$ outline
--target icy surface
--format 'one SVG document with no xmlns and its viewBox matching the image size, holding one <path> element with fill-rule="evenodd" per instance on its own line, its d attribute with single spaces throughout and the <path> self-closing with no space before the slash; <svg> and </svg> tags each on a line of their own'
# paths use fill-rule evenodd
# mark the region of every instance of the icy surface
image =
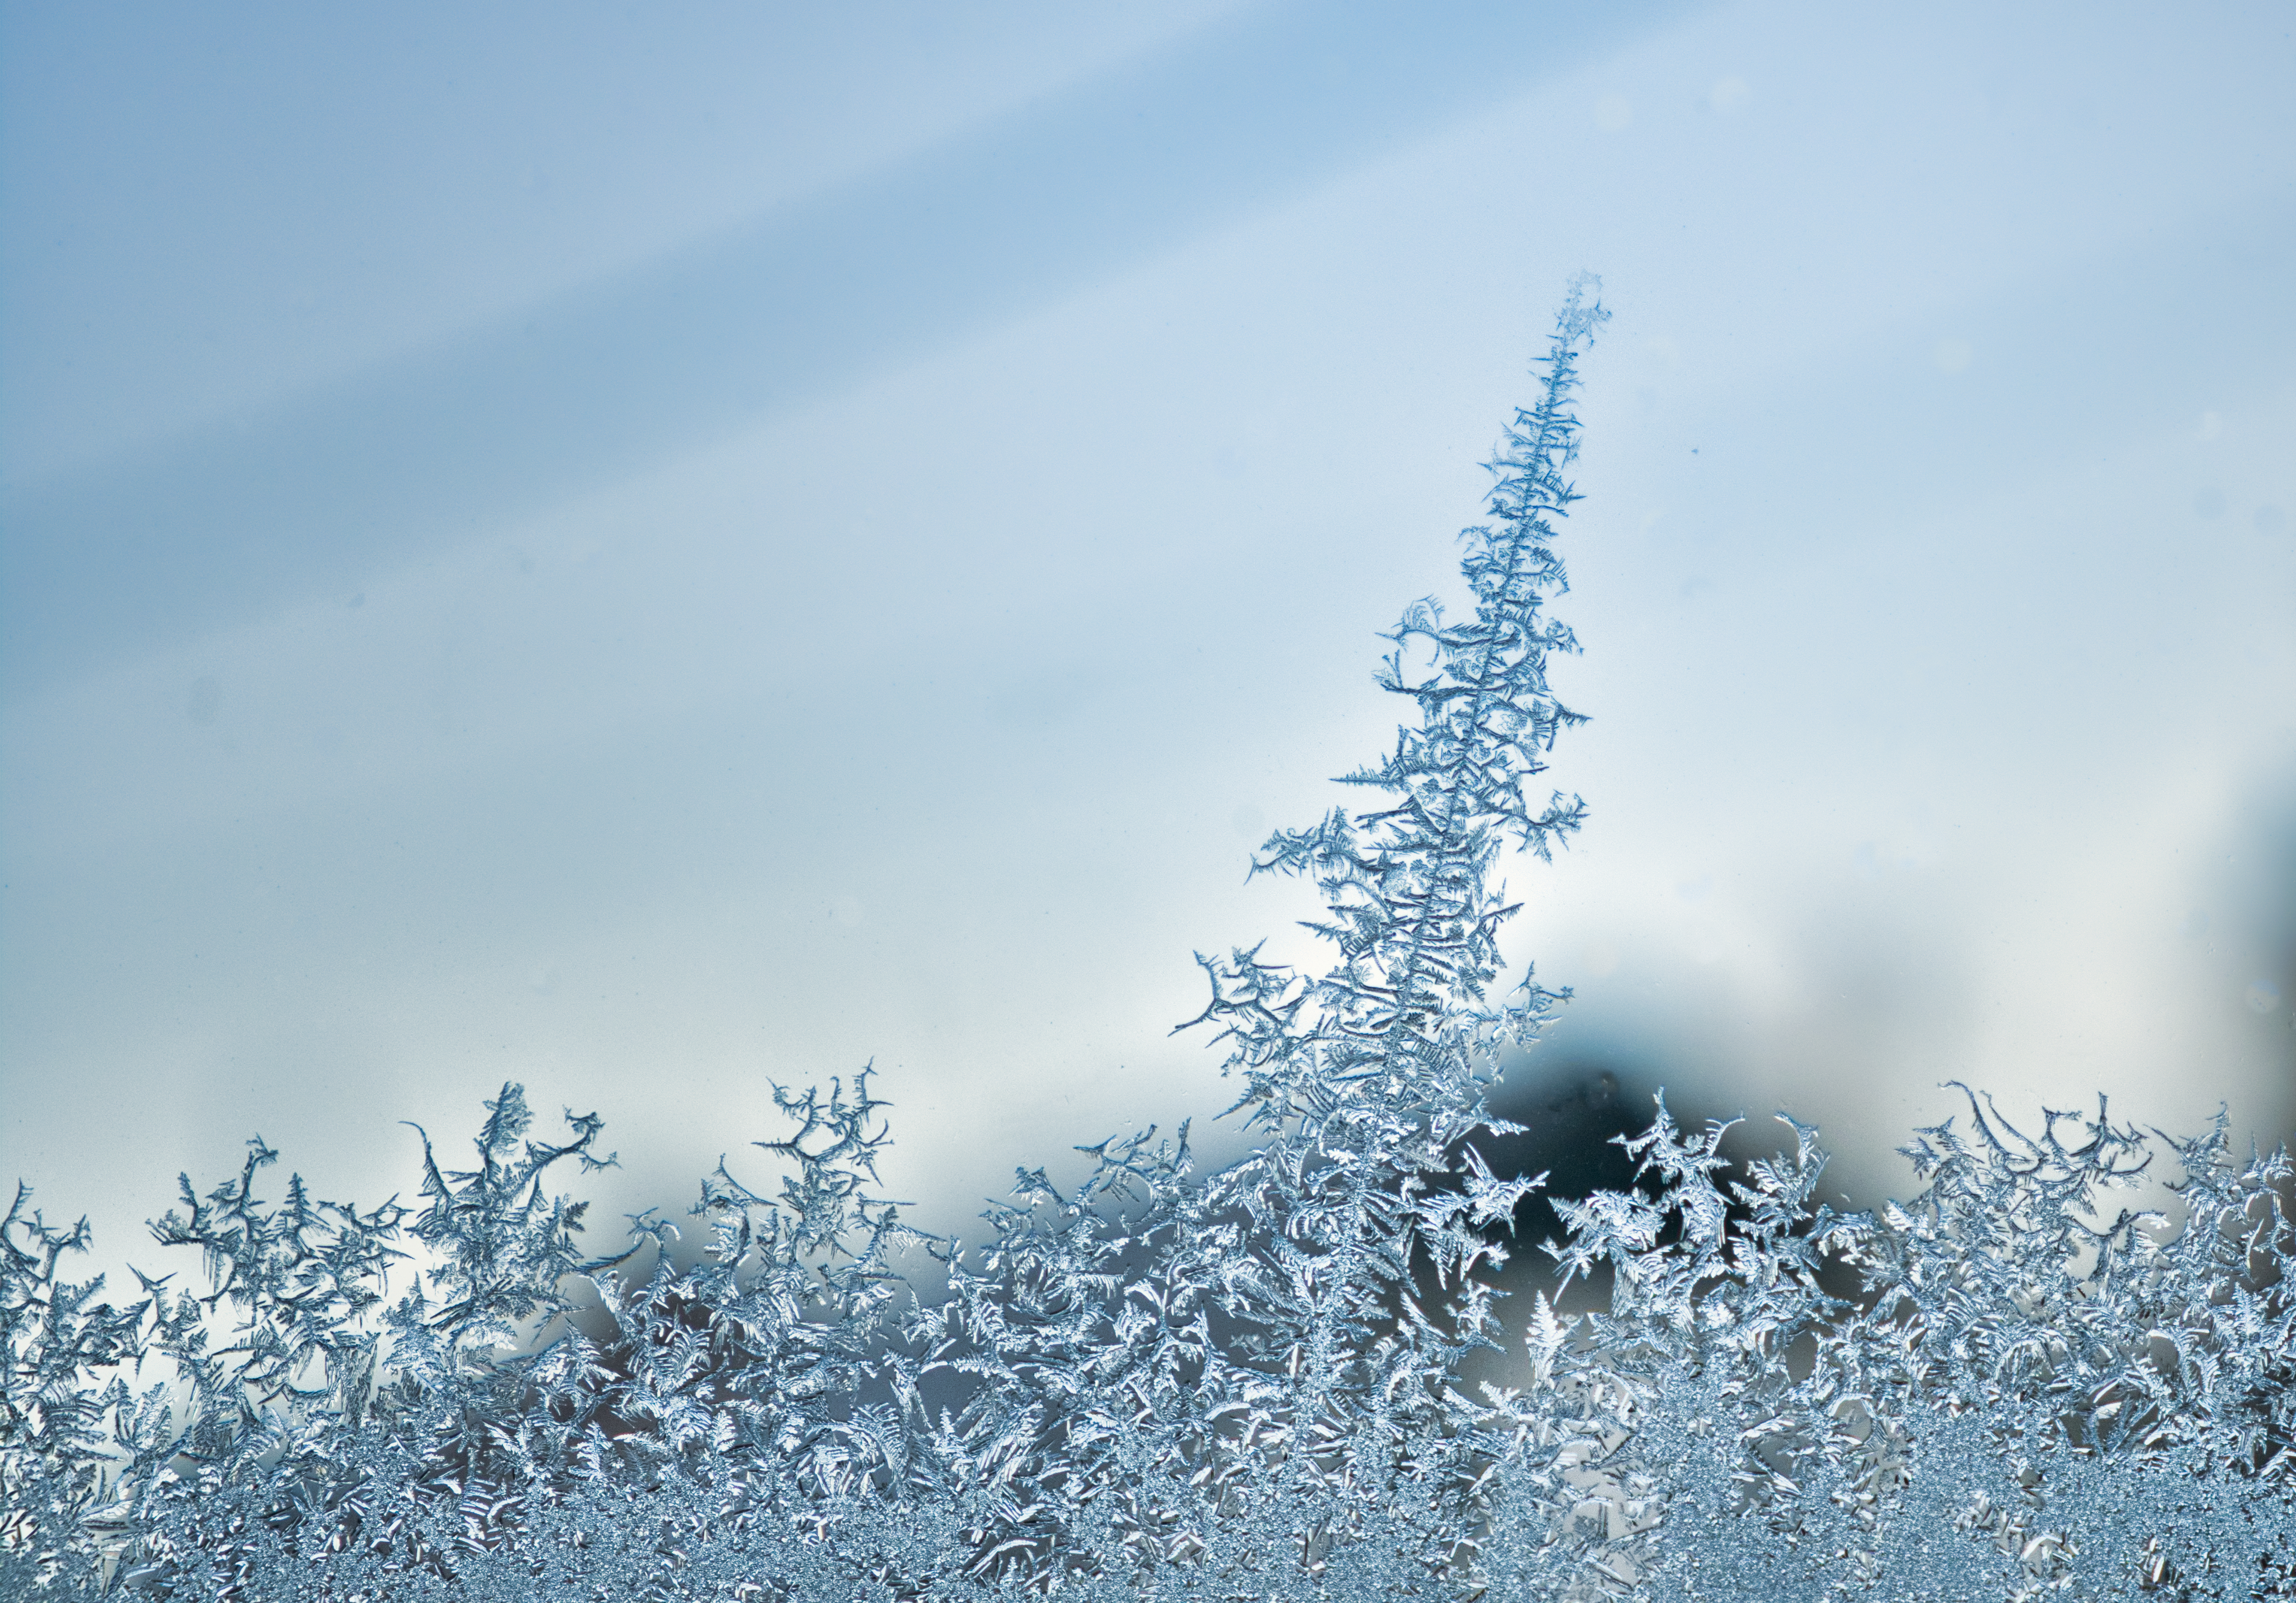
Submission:
<svg viewBox="0 0 2296 1603">
<path fill-rule="evenodd" d="M 1562 309 L 1537 401 L 1510 425 L 1486 524 L 1465 532 L 1470 619 L 1414 604 L 1397 629 L 1382 683 L 1413 704 L 1392 752 L 1346 778 L 1371 805 L 1270 837 L 1257 864 L 1320 884 L 1333 966 L 1311 978 L 1238 952 L 1200 959 L 1257 1151 L 1218 1173 L 1193 1171 L 1185 1131 L 1109 1139 L 1073 1192 L 1025 1171 L 977 1243 L 922 1236 L 873 1189 L 887 1130 L 866 1076 L 776 1096 L 787 1125 L 759 1140 L 786 1178 L 763 1196 L 719 1166 L 694 1207 L 707 1249 L 684 1270 L 671 1225 L 649 1218 L 620 1257 L 585 1257 L 582 1206 L 555 1188 L 601 1163 L 594 1115 L 545 1141 L 515 1084 L 490 1101 L 467 1169 L 444 1167 L 425 1134 L 418 1205 L 361 1208 L 266 1184 L 276 1155 L 256 1139 L 238 1176 L 181 1200 L 152 1228 L 185 1262 L 123 1308 L 65 1272 L 86 1232 L 51 1227 L 20 1193 L 0 1234 L 0 1595 L 254 1599 L 1661 1598 L 2296 1597 L 2296 1179 L 2285 1153 L 2240 1157 L 2224 1125 L 2181 1140 L 2062 1113 L 2020 1130 L 1980 1098 L 1908 1147 L 1925 1189 L 1875 1217 L 1819 1203 L 1816 1133 L 1786 1120 L 1777 1156 L 1729 1164 L 1718 1126 L 1685 1132 L 1659 1106 L 1634 1189 L 1559 1202 L 1564 1274 L 1609 1279 L 1607 1312 L 1574 1316 L 1498 1297 L 1515 1204 L 1538 1180 L 1492 1175 L 1473 1147 L 1503 1052 L 1533 1037 L 1558 998 L 1529 984 L 1498 997 L 1501 850 L 1546 851 L 1580 822 L 1577 799 L 1529 795 L 1568 711 L 1547 690 L 1546 658 L 1574 643 L 1542 610 L 1564 580 L 1550 542 L 1572 498 L 1574 361 L 1603 317 L 1582 281 Z M 2173 1171 L 2175 1217 L 2120 1209 L 2116 1193 Z M 1462 1360 L 1491 1347 L 1512 1355 L 1519 1385 L 1468 1387 Z"/>
</svg>

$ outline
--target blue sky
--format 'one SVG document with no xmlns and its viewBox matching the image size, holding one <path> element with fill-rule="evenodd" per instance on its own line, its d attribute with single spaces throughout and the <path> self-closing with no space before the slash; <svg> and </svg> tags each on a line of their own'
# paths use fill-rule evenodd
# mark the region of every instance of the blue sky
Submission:
<svg viewBox="0 0 2296 1603">
<path fill-rule="evenodd" d="M 1298 889 L 1242 882 L 1250 844 L 1343 798 L 1324 784 L 1386 743 L 1374 637 L 1416 595 L 1457 595 L 1452 539 L 1568 275 L 1595 269 L 1617 315 L 1589 360 L 1568 619 L 1587 647 L 1556 679 L 1593 723 L 1559 745 L 1552 777 L 1593 809 L 1566 859 L 1508 870 L 1525 904 L 1509 948 L 1578 998 L 1522 1078 L 1528 1097 L 1601 1072 L 1701 1113 L 1787 1107 L 1823 1125 L 1858 1197 L 1903 1187 L 1890 1147 L 1951 1106 L 1941 1079 L 2192 1129 L 2219 1104 L 2269 1139 L 2296 1123 L 2296 51 L 2285 7 L 1672 5 L 1390 7 L 1204 4 L 0 9 L 0 1165 L 126 1247 L 181 1169 L 219 1175 L 257 1129 L 325 1193 L 369 1198 L 408 1183 L 412 1119 L 453 1131 L 503 1079 L 603 1116 L 625 1160 L 601 1211 L 683 1201 L 720 1151 L 772 1133 L 766 1085 L 876 1067 L 897 1106 L 895 1187 L 952 1229 L 1021 1161 L 1226 1105 L 1213 1055 L 1166 1030 L 1201 1006 L 1192 950 L 1259 940 L 1312 961 Z"/>
</svg>

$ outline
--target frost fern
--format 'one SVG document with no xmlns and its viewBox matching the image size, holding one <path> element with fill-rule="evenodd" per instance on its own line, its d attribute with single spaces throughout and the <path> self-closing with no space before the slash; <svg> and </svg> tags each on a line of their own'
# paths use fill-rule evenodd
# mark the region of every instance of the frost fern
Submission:
<svg viewBox="0 0 2296 1603">
<path fill-rule="evenodd" d="M 256 1139 L 235 1178 L 181 1197 L 152 1228 L 160 1245 L 197 1252 L 197 1290 L 153 1276 L 124 1310 L 62 1272 L 87 1232 L 49 1226 L 20 1190 L 0 1230 L 0 1596 L 212 1599 L 1372 1599 L 2296 1597 L 2296 1180 L 2285 1152 L 2236 1161 L 2226 1127 L 2181 1140 L 2053 1112 L 2029 1135 L 1980 1099 L 1906 1148 L 1924 1188 L 1878 1214 L 1840 1214 L 1816 1198 L 1825 1158 L 1805 1126 L 1775 1156 L 1726 1161 L 1722 1123 L 1685 1133 L 1660 1102 L 1632 1188 L 1556 1202 L 1565 1238 L 1545 1245 L 1562 1281 L 1607 1278 L 1608 1309 L 1571 1317 L 1544 1294 L 1511 1316 L 1496 1284 L 1517 1204 L 1541 1180 L 1492 1173 L 1473 1146 L 1505 1053 L 1529 1043 L 1561 998 L 1529 982 L 1500 995 L 1503 852 L 1547 853 L 1580 825 L 1578 799 L 1531 794 L 1556 733 L 1578 720 L 1547 685 L 1548 658 L 1576 644 L 1542 609 L 1565 585 L 1554 539 L 1574 498 L 1576 361 L 1605 316 L 1585 277 L 1571 284 L 1529 407 L 1505 431 L 1485 522 L 1464 531 L 1468 617 L 1416 603 L 1395 629 L 1380 684 L 1410 703 L 1392 752 L 1342 778 L 1371 805 L 1270 837 L 1253 867 L 1316 883 L 1330 966 L 1308 976 L 1242 949 L 1209 959 L 1202 1027 L 1225 1048 L 1256 1151 L 1218 1172 L 1197 1173 L 1185 1127 L 1103 1140 L 1073 1189 L 1027 1168 L 972 1244 L 919 1233 L 876 1188 L 887 1125 L 869 1079 L 773 1094 L 786 1128 L 756 1142 L 779 1181 L 754 1187 L 725 1161 L 701 1186 L 699 1254 L 651 1213 L 617 1255 L 583 1256 L 584 1204 L 554 1188 L 598 1166 L 599 1119 L 569 1113 L 563 1141 L 539 1140 L 521 1087 L 488 1102 L 469 1169 L 446 1168 L 420 1130 L 419 1206 L 324 1202 L 291 1176 L 274 1203 L 258 1193 L 277 1154 Z M 2110 1207 L 2159 1158 L 2177 1168 L 2176 1218 Z M 1495 1349 L 1512 1363 L 1509 1385 L 1466 1385 L 1462 1365 Z"/>
</svg>

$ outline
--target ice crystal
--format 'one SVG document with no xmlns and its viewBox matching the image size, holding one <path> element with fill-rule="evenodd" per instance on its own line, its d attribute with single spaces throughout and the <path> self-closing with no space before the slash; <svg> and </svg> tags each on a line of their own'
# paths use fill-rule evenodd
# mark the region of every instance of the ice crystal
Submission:
<svg viewBox="0 0 2296 1603">
<path fill-rule="evenodd" d="M 597 1166 L 598 1118 L 569 1113 L 564 1141 L 537 1139 L 521 1087 L 488 1101 L 469 1170 L 446 1169 L 421 1131 L 420 1208 L 318 1201 L 298 1177 L 259 1196 L 276 1153 L 255 1139 L 238 1173 L 155 1221 L 156 1242 L 198 1254 L 197 1290 L 150 1276 L 126 1308 L 63 1272 L 87 1231 L 49 1225 L 20 1188 L 0 1232 L 0 1591 L 185 1599 L 1074 1599 L 2296 1598 L 2296 1178 L 2285 1152 L 2237 1158 L 2226 1124 L 2182 1140 L 2058 1112 L 2023 1131 L 1981 1097 L 1907 1147 L 1923 1189 L 1874 1215 L 1819 1202 L 1816 1132 L 1786 1119 L 1775 1156 L 1727 1162 L 1720 1123 L 1685 1132 L 1665 1108 L 1626 1146 L 1641 1168 L 1631 1188 L 1554 1201 L 1564 1235 L 1544 1246 L 1562 1280 L 1607 1279 L 1607 1311 L 1573 1316 L 1544 1294 L 1509 1313 L 1496 1285 L 1517 1204 L 1541 1180 L 1492 1173 L 1474 1147 L 1505 1052 L 1532 1039 L 1560 998 L 1527 982 L 1499 998 L 1502 851 L 1547 851 L 1580 824 L 1579 802 L 1529 794 L 1556 733 L 1577 719 L 1547 686 L 1546 660 L 1576 645 L 1541 609 L 1565 584 L 1552 541 L 1573 498 L 1575 361 L 1605 316 L 1583 278 L 1563 305 L 1535 406 L 1516 414 L 1495 461 L 1488 522 L 1465 531 L 1470 618 L 1417 603 L 1398 625 L 1380 682 L 1412 704 L 1391 753 L 1344 778 L 1374 805 L 1270 837 L 1254 867 L 1316 882 L 1332 966 L 1304 976 L 1245 949 L 1210 959 L 1203 1025 L 1226 1048 L 1257 1150 L 1200 1175 L 1183 1129 L 1103 1140 L 1074 1189 L 1026 1169 L 972 1245 L 918 1232 L 876 1188 L 887 1124 L 868 1076 L 774 1095 L 787 1128 L 756 1143 L 783 1171 L 778 1190 L 755 1191 L 723 1163 L 701 1187 L 699 1259 L 651 1214 L 619 1256 L 583 1256 L 584 1205 L 553 1188 Z M 2158 1162 L 2176 1171 L 2174 1216 L 2112 1205 Z M 1514 1384 L 1468 1385 L 1463 1362 L 1496 1349 Z"/>
</svg>

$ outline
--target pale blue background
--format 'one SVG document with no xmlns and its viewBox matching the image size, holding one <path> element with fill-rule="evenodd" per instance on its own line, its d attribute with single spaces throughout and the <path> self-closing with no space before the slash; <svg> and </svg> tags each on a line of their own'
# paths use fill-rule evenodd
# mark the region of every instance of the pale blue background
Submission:
<svg viewBox="0 0 2296 1603">
<path fill-rule="evenodd" d="M 1531 1088 L 1603 1071 L 1702 1112 L 1788 1106 L 1824 1126 L 1861 1200 L 1906 1184 L 1890 1148 L 1950 1106 L 1942 1078 L 2194 1128 L 2225 1100 L 2243 1130 L 2296 1125 L 2296 52 L 2287 5 L 770 4 L 446 6 L 1 5 L 0 1165 L 127 1254 L 182 1166 L 216 1179 L 258 1129 L 328 1196 L 409 1187 L 412 1117 L 457 1139 L 501 1080 L 602 1114 L 627 1168 L 599 1187 L 603 1212 L 683 1201 L 721 1150 L 769 1132 L 765 1084 L 880 1066 L 901 1143 L 888 1181 L 952 1229 L 1011 1171 L 1132 1123 L 1217 1112 L 1216 1056 L 1164 1032 L 1201 1003 L 1190 951 L 1283 934 L 1302 894 L 1241 879 L 1249 844 L 1330 804 L 1324 783 L 1387 742 L 1374 636 L 1416 594 L 1458 595 L 1453 540 L 1568 274 L 1595 268 L 1618 314 L 1590 360 L 1569 619 L 1588 648 L 1556 678 L 1595 722 L 1560 747 L 1553 777 L 1594 809 L 1567 860 L 1509 871 L 1527 905 L 1509 949 L 1579 994 Z"/>
</svg>

